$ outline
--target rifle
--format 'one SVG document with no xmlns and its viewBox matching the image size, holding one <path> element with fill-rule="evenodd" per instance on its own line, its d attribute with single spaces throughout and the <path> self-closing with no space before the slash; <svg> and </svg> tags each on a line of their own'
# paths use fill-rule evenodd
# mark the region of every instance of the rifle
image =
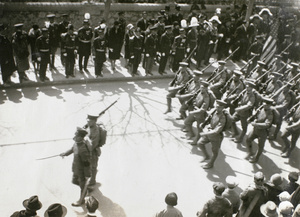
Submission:
<svg viewBox="0 0 300 217">
<path fill-rule="evenodd" d="M 193 101 L 200 92 L 201 92 L 201 88 L 199 88 L 193 95 L 190 99 L 186 101 L 186 103 L 189 107 L 191 105 Z"/>
<path fill-rule="evenodd" d="M 230 103 L 233 105 L 235 105 L 246 91 L 246 89 L 245 89 Z"/>
<path fill-rule="evenodd" d="M 245 63 L 243 67 L 242 65 L 242 68 L 238 69 L 241 71 L 250 64 L 252 60 L 256 57 L 258 56 L 256 55 L 253 56 L 253 57 L 248 60 L 246 64 Z"/>
<path fill-rule="evenodd" d="M 224 93 L 226 90 L 228 86 L 231 82 L 233 80 L 233 76 L 225 83 L 224 87 L 219 91 L 222 93 Z"/>
<path fill-rule="evenodd" d="M 195 47 L 190 53 L 183 61 L 183 62 L 187 62 L 192 56 L 196 50 L 198 46 L 197 44 Z"/>
<path fill-rule="evenodd" d="M 56 154 L 58 155 L 55 155 L 47 157 L 36 159 L 37 160 L 43 160 L 52 158 L 60 156 L 60 154 Z"/>
<path fill-rule="evenodd" d="M 201 123 L 200 127 L 203 129 L 210 121 L 213 115 L 216 111 L 216 108 L 214 108 L 211 113 L 207 116 L 203 123 Z"/>
<path fill-rule="evenodd" d="M 283 89 L 287 86 L 289 85 L 287 84 L 284 85 L 280 88 L 273 94 L 271 95 L 271 99 L 272 98 L 280 94 Z M 287 82 L 288 83 L 289 83 L 295 80 L 300 74 L 300 73 L 298 74 L 292 78 L 292 79 Z"/>
<path fill-rule="evenodd" d="M 281 51 L 280 55 L 282 55 L 293 43 L 292 41 L 285 49 Z"/>
<path fill-rule="evenodd" d="M 296 110 L 297 106 L 299 106 L 300 104 L 300 100 L 298 103 L 293 106 L 293 107 L 289 109 L 287 113 L 283 118 L 283 119 L 287 121 L 288 119 L 289 121 L 289 118 L 293 115 Z"/>
<path fill-rule="evenodd" d="M 103 110 L 99 113 L 98 118 L 101 116 L 109 109 L 116 103 L 118 103 L 116 102 L 120 99 L 119 98 L 116 100 Z M 85 124 L 83 127 L 85 130 L 88 126 L 88 124 Z"/>
<path fill-rule="evenodd" d="M 207 80 L 207 82 L 211 82 L 218 77 L 224 72 L 226 71 L 225 67 L 224 69 L 213 77 L 212 78 L 213 73 Z"/>
<path fill-rule="evenodd" d="M 186 82 L 184 86 L 178 91 L 178 94 L 181 94 L 179 95 L 183 94 L 188 87 L 188 85 L 192 82 L 194 78 L 192 78 L 187 82 Z"/>
</svg>

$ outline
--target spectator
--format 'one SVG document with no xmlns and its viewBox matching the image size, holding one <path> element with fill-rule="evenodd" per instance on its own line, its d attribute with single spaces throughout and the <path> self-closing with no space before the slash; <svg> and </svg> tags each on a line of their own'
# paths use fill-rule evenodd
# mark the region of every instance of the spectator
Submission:
<svg viewBox="0 0 300 217">
<path fill-rule="evenodd" d="M 268 200 L 273 201 L 277 206 L 280 202 L 278 195 L 283 191 L 283 188 L 279 185 L 281 185 L 283 181 L 282 177 L 278 174 L 273 174 L 275 175 L 272 175 L 269 182 L 265 184 L 268 190 Z"/>
<path fill-rule="evenodd" d="M 288 176 L 289 182 L 285 187 L 284 190 L 288 192 L 290 194 L 291 194 L 298 188 L 299 184 L 297 182 L 299 177 L 297 172 L 290 172 Z"/>
<path fill-rule="evenodd" d="M 225 180 L 228 188 L 224 191 L 222 195 L 230 201 L 232 205 L 233 213 L 237 213 L 240 206 L 240 199 L 239 195 L 236 191 L 235 189 L 238 184 L 238 183 L 235 177 L 231 176 L 227 176 Z"/>
<path fill-rule="evenodd" d="M 294 206 L 294 207 L 298 204 L 300 204 L 300 185 L 296 190 L 296 192 L 295 190 L 291 196 L 290 201 Z"/>
<path fill-rule="evenodd" d="M 50 205 L 46 211 L 45 210 L 44 217 L 62 217 L 66 216 L 67 212 L 67 211 L 66 207 L 65 207 L 58 203 L 57 203 Z"/>
<path fill-rule="evenodd" d="M 36 211 L 42 208 L 42 204 L 39 200 L 37 195 L 30 197 L 30 198 L 23 201 L 23 206 L 27 209 L 25 210 L 18 211 L 12 214 L 11 217 L 32 217 L 37 216 L 37 215 Z"/>
<path fill-rule="evenodd" d="M 300 205 L 299 203 L 295 209 L 294 213 L 292 217 L 300 217 Z"/>
<path fill-rule="evenodd" d="M 276 205 L 273 201 L 268 201 L 268 202 L 262 205 L 261 204 L 260 210 L 262 215 L 268 217 L 278 217 L 279 213 L 278 214 L 278 209 Z"/>
<path fill-rule="evenodd" d="M 183 216 L 181 212 L 181 211 L 174 207 L 175 206 L 177 205 L 178 198 L 176 193 L 174 192 L 167 194 L 165 198 L 165 201 L 167 205 L 167 208 L 159 212 L 154 216 L 157 217 L 181 217 Z"/>
<path fill-rule="evenodd" d="M 290 201 L 291 195 L 286 191 L 284 191 L 278 195 L 280 203 L 281 202 L 286 201 Z"/>
<path fill-rule="evenodd" d="M 280 203 L 278 208 L 279 208 L 280 217 L 292 217 L 294 209 L 294 206 L 288 201 L 284 201 Z"/>
<path fill-rule="evenodd" d="M 88 217 L 102 217 L 101 213 L 98 210 L 99 204 L 98 200 L 95 197 L 91 196 L 86 200 L 86 201 L 85 205 L 88 211 L 87 215 L 85 216 Z M 98 214 L 97 212 L 98 211 Z"/>
</svg>

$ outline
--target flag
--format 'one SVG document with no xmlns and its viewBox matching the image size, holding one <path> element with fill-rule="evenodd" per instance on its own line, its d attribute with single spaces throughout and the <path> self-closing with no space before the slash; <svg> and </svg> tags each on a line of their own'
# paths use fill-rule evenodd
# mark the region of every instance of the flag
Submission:
<svg viewBox="0 0 300 217">
<path fill-rule="evenodd" d="M 275 23 L 272 25 L 272 29 L 271 30 L 263 47 L 262 54 L 260 58 L 263 61 L 269 66 L 269 65 L 273 64 L 274 60 L 273 57 L 277 49 L 277 39 L 279 24 L 279 19 L 276 19 Z"/>
</svg>

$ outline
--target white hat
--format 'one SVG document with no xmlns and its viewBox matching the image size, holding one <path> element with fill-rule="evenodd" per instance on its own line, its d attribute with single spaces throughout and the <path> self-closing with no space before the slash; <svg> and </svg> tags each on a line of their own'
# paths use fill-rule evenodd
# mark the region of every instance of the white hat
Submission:
<svg viewBox="0 0 300 217">
<path fill-rule="evenodd" d="M 221 24 L 221 21 L 220 21 L 218 16 L 213 16 L 209 21 L 211 22 L 215 21 L 220 24 Z"/>
<path fill-rule="evenodd" d="M 186 28 L 187 26 L 187 21 L 184 19 L 182 19 L 181 22 L 181 26 L 182 28 Z"/>
<path fill-rule="evenodd" d="M 217 14 L 221 14 L 221 8 L 216 8 L 216 12 Z"/>
<path fill-rule="evenodd" d="M 261 206 L 260 208 L 261 214 L 267 217 L 278 217 L 278 209 L 276 205 L 273 201 L 268 201 L 268 202 L 262 205 Z"/>
<path fill-rule="evenodd" d="M 238 185 L 238 181 L 237 181 L 236 177 L 232 176 L 227 176 L 225 180 L 226 183 L 229 188 L 233 188 L 237 186 Z"/>
<path fill-rule="evenodd" d="M 269 16 L 273 16 L 273 15 L 269 9 L 267 8 L 263 8 L 259 13 L 260 17 L 263 13 L 267 13 Z"/>
<path fill-rule="evenodd" d="M 279 199 L 281 202 L 285 201 L 289 201 L 291 197 L 291 195 L 286 191 L 284 191 L 278 195 Z"/>
<path fill-rule="evenodd" d="M 191 20 L 189 27 L 195 27 L 199 26 L 198 21 L 196 17 L 192 17 Z"/>
<path fill-rule="evenodd" d="M 289 215 L 293 214 L 293 211 L 294 207 L 292 203 L 288 201 L 284 201 L 280 203 L 278 208 L 281 215 L 282 214 Z"/>
</svg>

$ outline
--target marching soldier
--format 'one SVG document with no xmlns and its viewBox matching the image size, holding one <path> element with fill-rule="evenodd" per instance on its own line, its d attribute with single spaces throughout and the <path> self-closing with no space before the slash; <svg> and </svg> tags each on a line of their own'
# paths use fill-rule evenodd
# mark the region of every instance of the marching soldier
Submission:
<svg viewBox="0 0 300 217">
<path fill-rule="evenodd" d="M 300 134 L 300 110 L 299 95 L 298 98 L 298 102 L 294 107 L 293 106 L 289 112 L 288 116 L 291 116 L 289 120 L 288 121 L 288 126 L 283 130 L 282 135 L 281 137 L 284 142 L 285 147 L 284 145 L 282 152 L 283 152 L 281 156 L 285 158 L 288 158 L 290 155 L 292 151 L 296 146 L 296 144 Z M 291 141 L 288 140 L 288 137 L 291 136 Z"/>
<path fill-rule="evenodd" d="M 216 100 L 216 109 L 211 116 L 210 125 L 208 128 L 204 128 L 202 133 L 201 131 L 200 136 L 200 138 L 197 144 L 201 150 L 205 157 L 204 160 L 210 160 L 207 164 L 202 167 L 205 169 L 209 169 L 213 167 L 222 143 L 223 139 L 223 130 L 226 124 L 226 117 L 224 113 L 224 109 L 227 104 L 226 102 L 220 100 Z M 210 142 L 212 146 L 212 156 L 210 159 L 205 146 L 205 145 Z"/>
<path fill-rule="evenodd" d="M 48 27 L 49 38 L 50 50 L 50 69 L 55 69 L 55 56 L 57 49 L 59 45 L 60 37 L 60 33 L 58 27 L 58 25 L 55 21 L 55 14 L 50 14 L 46 16 L 48 18 L 50 23 Z"/>
<path fill-rule="evenodd" d="M 262 53 L 264 37 L 263 35 L 259 35 L 257 36 L 256 37 L 256 41 L 252 44 L 250 46 L 248 50 L 248 59 L 252 59 L 250 58 L 255 57 L 252 60 L 252 61 L 249 65 L 247 69 L 248 73 L 257 65 L 257 61 L 258 61 L 261 54 Z"/>
<path fill-rule="evenodd" d="M 80 199 L 72 204 L 72 206 L 80 206 L 85 203 L 84 202 L 84 198 L 87 192 L 87 186 L 89 182 L 91 175 L 91 163 L 90 146 L 91 146 L 87 140 L 85 140 L 85 136 L 89 133 L 87 131 L 79 127 L 78 126 L 75 135 L 73 139 L 75 142 L 72 148 L 69 150 L 65 152 L 60 154 L 61 157 L 68 156 L 73 153 L 74 157 L 72 167 L 73 175 L 72 179 L 72 183 L 79 186 L 81 190 L 80 197 Z"/>
<path fill-rule="evenodd" d="M 77 34 L 74 33 L 74 26 L 71 24 L 69 24 L 68 27 L 68 31 L 67 33 L 63 33 L 62 36 L 61 43 L 62 51 L 65 61 L 65 70 L 66 78 L 69 78 L 69 76 L 74 77 L 75 77 L 74 70 L 75 58 L 76 60 L 78 45 L 78 41 Z"/>
<path fill-rule="evenodd" d="M 93 37 L 93 30 L 90 26 L 89 20 L 85 20 L 83 21 L 83 25 L 78 31 L 78 45 L 79 63 L 79 67 L 80 73 L 83 73 L 82 69 L 84 69 L 87 73 L 88 71 L 87 66 L 89 57 L 91 54 L 91 41 Z M 84 63 L 82 67 L 82 64 L 83 59 L 84 57 Z"/>
<path fill-rule="evenodd" d="M 238 133 L 236 123 L 239 119 L 241 122 L 242 131 L 240 135 L 239 134 L 235 140 L 234 138 L 234 142 L 239 143 L 241 143 L 247 131 L 248 127 L 247 119 L 252 113 L 252 108 L 254 107 L 256 100 L 256 96 L 254 92 L 255 90 L 256 84 L 250 81 L 246 81 L 245 83 L 246 87 L 246 90 L 240 93 L 234 101 L 238 101 L 238 105 L 232 117 L 233 118 L 232 129 L 233 136 L 237 135 Z M 231 104 L 236 104 L 232 100 Z"/>
<path fill-rule="evenodd" d="M 185 56 L 186 49 L 187 43 L 186 34 L 185 36 L 185 31 L 182 27 L 179 31 L 180 34 L 179 35 L 175 37 L 174 42 L 172 46 L 172 55 L 174 56 L 173 59 L 172 71 L 175 72 L 177 71 L 179 67 L 179 63 L 184 60 Z"/>
<path fill-rule="evenodd" d="M 274 118 L 273 113 L 271 107 L 274 102 L 272 99 L 268 98 L 264 98 L 263 108 L 259 111 L 256 118 L 257 119 L 250 123 L 253 127 L 253 128 L 249 134 L 249 136 L 246 140 L 246 145 L 248 150 L 248 154 L 247 158 L 251 158 L 248 161 L 255 164 L 258 160 L 263 151 L 266 139 L 267 139 L 269 129 L 271 128 L 273 121 Z M 252 147 L 252 143 L 254 139 L 258 138 L 258 148 L 254 156 L 253 157 Z"/>
<path fill-rule="evenodd" d="M 48 29 L 46 28 L 42 28 L 42 36 L 39 37 L 36 41 L 36 49 L 38 53 L 38 57 L 37 59 L 39 63 L 39 77 L 41 82 L 48 81 L 49 81 L 49 79 L 46 75 L 47 67 L 50 62 L 50 45 Z"/>
<path fill-rule="evenodd" d="M 165 114 L 171 112 L 172 110 L 172 98 L 175 98 L 177 93 L 191 78 L 192 73 L 190 69 L 188 67 L 188 63 L 184 62 L 180 62 L 180 67 L 169 87 L 168 90 L 169 92 L 166 97 L 167 99 L 167 110 L 165 113 Z"/>
<path fill-rule="evenodd" d="M 153 75 L 152 72 L 152 68 L 154 63 L 154 59 L 156 56 L 158 50 L 157 49 L 158 42 L 157 33 L 157 28 L 158 27 L 154 26 L 150 28 L 151 32 L 146 38 L 145 41 L 145 69 L 146 75 Z"/>
<path fill-rule="evenodd" d="M 268 81 L 265 81 L 267 82 L 262 85 L 266 87 L 265 88 L 264 92 L 266 95 L 270 95 L 274 93 L 283 86 L 283 84 L 280 78 L 282 78 L 282 75 L 280 73 L 276 72 L 272 72 L 270 76 L 269 77 Z"/>
<path fill-rule="evenodd" d="M 63 19 L 58 25 L 58 30 L 60 38 L 62 35 L 63 34 L 67 32 L 68 30 L 68 26 L 70 22 L 68 20 L 69 15 L 67 14 L 62 14 L 62 19 Z M 61 49 L 61 62 L 64 67 L 65 63 L 65 56 L 64 58 L 63 53 Z"/>
<path fill-rule="evenodd" d="M 250 79 L 255 80 L 258 87 L 261 83 L 262 83 L 266 82 L 267 78 L 267 77 L 266 73 L 263 77 L 263 75 L 266 71 L 265 68 L 266 64 L 262 61 L 257 61 L 258 67 L 257 65 L 256 69 L 252 70 L 252 73 L 248 75 Z"/>
<path fill-rule="evenodd" d="M 108 46 L 107 41 L 104 34 L 104 29 L 99 29 L 97 32 L 98 35 L 99 36 L 94 39 L 93 46 L 95 57 L 94 56 L 95 74 L 97 79 L 99 76 L 103 77 L 102 68 L 103 70 L 103 65 L 106 60 L 106 56 L 107 44 Z"/>
<path fill-rule="evenodd" d="M 138 69 L 138 67 L 141 61 L 142 56 L 142 52 L 144 48 L 144 36 L 142 35 L 142 31 L 140 27 L 137 27 L 135 30 L 134 37 L 132 41 L 130 41 L 129 47 L 130 45 L 130 50 L 131 54 L 130 54 L 132 61 L 132 76 L 138 75 L 137 71 Z"/>
<path fill-rule="evenodd" d="M 227 69 L 225 66 L 226 62 L 224 61 L 218 61 L 219 65 L 219 67 L 215 70 L 214 71 L 212 75 L 212 79 L 213 77 L 214 79 L 215 80 L 209 79 L 209 82 L 212 82 L 212 84 L 210 88 L 212 92 L 213 92 L 217 99 L 221 99 L 222 95 L 221 90 L 224 86 L 227 81 L 229 76 L 228 73 Z"/>
<path fill-rule="evenodd" d="M 170 53 L 174 38 L 172 31 L 172 27 L 170 24 L 169 26 L 165 26 L 165 30 L 166 30 L 162 35 L 160 39 L 160 49 L 161 57 L 158 71 L 161 75 L 166 74 L 165 70 L 168 59 L 169 59 Z"/>
<path fill-rule="evenodd" d="M 29 80 L 25 72 L 25 71 L 29 69 L 29 62 L 28 58 L 29 54 L 28 47 L 28 36 L 26 32 L 22 30 L 23 24 L 24 23 L 20 23 L 14 25 L 17 31 L 13 33 L 12 38 L 12 43 L 15 59 L 16 61 L 17 71 L 19 75 L 20 84 L 24 81 L 28 81 Z"/>
<path fill-rule="evenodd" d="M 215 100 L 215 97 L 208 87 L 209 83 L 205 81 L 200 81 L 201 85 L 201 87 L 187 103 L 189 107 L 189 114 L 185 120 L 184 121 L 184 131 L 188 132 L 189 136 L 189 139 L 195 138 L 192 143 L 192 146 L 196 144 L 199 138 L 201 130 L 200 125 L 205 119 L 207 115 L 208 110 L 212 108 Z M 196 136 L 193 130 L 193 124 L 196 120 L 197 125 L 197 129 Z"/>
<path fill-rule="evenodd" d="M 298 63 L 293 62 L 290 64 L 292 67 L 293 68 L 288 71 L 289 72 L 285 72 L 285 75 L 287 76 L 285 76 L 287 81 L 288 81 L 292 80 L 295 76 L 299 74 L 300 72 L 298 69 L 299 65 Z"/>
</svg>

